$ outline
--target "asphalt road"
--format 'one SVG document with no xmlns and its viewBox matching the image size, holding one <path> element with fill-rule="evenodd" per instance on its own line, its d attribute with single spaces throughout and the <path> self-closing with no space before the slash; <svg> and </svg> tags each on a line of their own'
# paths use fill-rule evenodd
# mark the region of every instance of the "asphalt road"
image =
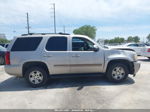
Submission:
<svg viewBox="0 0 150 112">
<path fill-rule="evenodd" d="M 17 78 L 7 75 L 4 71 L 2 65 L 0 68 L 0 109 L 56 109 L 150 109 L 150 61 L 149 61 L 145 58 L 140 58 L 141 64 L 141 68 L 136 77 L 134 77 L 130 76 L 125 82 L 118 84 L 114 84 L 109 82 L 103 77 L 93 77 L 71 78 L 65 78 L 50 80 L 48 84 L 44 87 L 40 88 L 32 88 L 28 85 L 24 79 Z"/>
</svg>

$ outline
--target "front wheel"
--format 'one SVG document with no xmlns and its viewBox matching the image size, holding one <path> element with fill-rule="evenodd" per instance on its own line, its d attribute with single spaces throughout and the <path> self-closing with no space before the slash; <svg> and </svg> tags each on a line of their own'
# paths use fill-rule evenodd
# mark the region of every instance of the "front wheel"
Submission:
<svg viewBox="0 0 150 112">
<path fill-rule="evenodd" d="M 109 67 L 107 71 L 107 77 L 110 81 L 115 82 L 121 82 L 126 79 L 127 79 L 129 72 L 126 65 L 124 64 L 123 64 L 118 63 L 114 64 L 110 66 Z"/>
<path fill-rule="evenodd" d="M 26 79 L 29 84 L 33 87 L 40 87 L 46 84 L 46 83 L 48 79 L 48 75 L 46 71 L 42 68 L 38 67 L 32 67 L 32 68 L 26 71 L 25 76 Z"/>
<path fill-rule="evenodd" d="M 150 60 L 150 57 L 147 58 Z"/>
</svg>

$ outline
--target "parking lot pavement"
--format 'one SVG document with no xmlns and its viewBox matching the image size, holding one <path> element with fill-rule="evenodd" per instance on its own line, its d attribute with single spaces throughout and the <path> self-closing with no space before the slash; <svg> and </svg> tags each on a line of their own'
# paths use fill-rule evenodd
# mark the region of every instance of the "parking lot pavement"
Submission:
<svg viewBox="0 0 150 112">
<path fill-rule="evenodd" d="M 4 67 L 5 66 L 0 65 L 0 72 L 3 71 Z"/>
<path fill-rule="evenodd" d="M 0 108 L 3 109 L 20 109 L 24 108 L 29 109 L 29 108 L 36 109 L 57 109 L 103 109 L 142 109 L 150 109 L 150 96 L 149 98 L 150 90 L 150 62 L 145 58 L 141 58 L 140 56 L 141 66 L 140 70 L 137 75 L 134 79 L 131 75 L 125 82 L 118 84 L 114 84 L 109 82 L 103 77 L 93 77 L 71 78 L 66 78 L 56 79 L 50 80 L 48 84 L 44 87 L 40 88 L 32 88 L 26 83 L 24 79 L 16 78 L 8 75 L 4 72 L 3 67 L 0 67 Z"/>
</svg>

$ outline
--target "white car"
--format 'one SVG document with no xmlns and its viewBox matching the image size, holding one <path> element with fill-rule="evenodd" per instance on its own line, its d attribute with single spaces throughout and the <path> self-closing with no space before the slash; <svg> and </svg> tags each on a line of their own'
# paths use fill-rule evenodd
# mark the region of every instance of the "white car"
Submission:
<svg viewBox="0 0 150 112">
<path fill-rule="evenodd" d="M 143 49 L 142 56 L 147 57 L 149 60 L 150 58 L 150 46 L 145 46 Z"/>
<path fill-rule="evenodd" d="M 150 46 L 149 46 L 145 44 L 138 44 L 134 43 L 132 44 L 126 44 L 126 46 L 127 46 L 134 50 L 137 54 L 138 55 L 140 55 L 148 58 L 149 60 L 150 58 Z"/>
<path fill-rule="evenodd" d="M 149 46 L 145 44 L 131 43 L 127 43 L 127 44 L 115 46 L 106 46 L 110 49 L 114 49 L 127 50 L 132 50 L 136 52 L 137 54 L 138 55 L 146 57 L 149 59 L 150 59 L 150 46 Z"/>
<path fill-rule="evenodd" d="M 137 54 L 138 55 L 142 55 L 145 47 L 147 45 L 143 44 L 133 43 L 129 43 L 124 45 L 134 50 Z"/>
<path fill-rule="evenodd" d="M 128 44 L 114 46 L 109 46 L 109 49 L 118 49 L 125 50 L 129 50 L 129 49 L 134 51 L 138 54 L 136 55 L 143 55 L 143 52 L 146 45 L 145 44 L 131 43 L 126 43 Z"/>
</svg>

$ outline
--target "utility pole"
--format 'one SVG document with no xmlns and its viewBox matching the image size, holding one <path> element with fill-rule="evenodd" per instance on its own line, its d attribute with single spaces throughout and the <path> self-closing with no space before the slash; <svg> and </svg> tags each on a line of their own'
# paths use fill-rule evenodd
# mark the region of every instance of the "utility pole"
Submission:
<svg viewBox="0 0 150 112">
<path fill-rule="evenodd" d="M 52 3 L 53 8 L 52 6 L 53 13 L 53 17 L 54 27 L 54 33 L 56 33 L 56 13 L 55 15 L 56 12 L 55 7 L 55 3 Z"/>
<path fill-rule="evenodd" d="M 27 14 L 27 32 L 29 35 L 30 31 L 29 20 L 29 16 L 27 11 L 26 16 Z"/>
</svg>

